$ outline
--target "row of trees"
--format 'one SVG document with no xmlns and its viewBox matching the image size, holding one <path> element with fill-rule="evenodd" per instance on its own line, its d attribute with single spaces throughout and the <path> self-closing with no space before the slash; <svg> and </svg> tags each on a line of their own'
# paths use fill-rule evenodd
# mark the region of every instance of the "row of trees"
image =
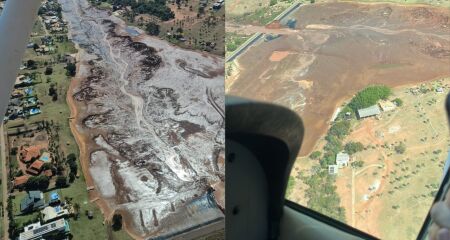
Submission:
<svg viewBox="0 0 450 240">
<path fill-rule="evenodd" d="M 157 17 L 163 21 L 167 21 L 174 18 L 176 16 L 173 12 L 166 4 L 166 0 L 143 1 L 127 0 L 102 0 L 102 2 L 107 2 L 113 5 L 113 10 L 123 7 L 130 6 L 132 10 L 131 16 L 138 14 L 149 14 Z"/>
<path fill-rule="evenodd" d="M 348 105 L 355 113 L 358 109 L 365 108 L 366 108 L 376 104 L 380 100 L 386 100 L 392 93 L 391 89 L 389 87 L 382 85 L 373 85 L 375 86 L 370 86 L 364 89 L 358 93 L 357 94 L 351 101 Z"/>
</svg>

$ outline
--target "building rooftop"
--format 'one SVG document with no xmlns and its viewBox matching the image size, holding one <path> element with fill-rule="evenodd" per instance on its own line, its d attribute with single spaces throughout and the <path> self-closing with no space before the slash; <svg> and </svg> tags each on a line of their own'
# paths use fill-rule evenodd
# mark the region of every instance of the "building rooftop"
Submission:
<svg viewBox="0 0 450 240">
<path fill-rule="evenodd" d="M 60 220 L 53 221 L 31 230 L 20 233 L 19 240 L 27 240 L 38 239 L 42 239 L 42 237 L 53 232 L 59 231 L 64 232 L 66 233 L 70 231 L 69 225 L 67 221 L 64 219 L 58 219 Z"/>
<path fill-rule="evenodd" d="M 30 176 L 24 175 L 22 176 L 16 177 L 14 180 L 14 187 L 16 187 L 20 186 L 24 184 L 28 181 L 29 177 Z"/>
<path fill-rule="evenodd" d="M 45 202 L 44 201 L 43 193 L 40 191 L 31 191 L 27 193 L 27 195 L 21 200 L 20 207 L 20 211 L 23 212 L 31 211 L 39 208 L 44 206 Z"/>
<path fill-rule="evenodd" d="M 381 113 L 380 108 L 379 109 L 378 105 L 374 105 L 367 108 L 361 109 L 358 110 L 358 114 L 359 118 L 363 118 L 377 115 Z"/>
<path fill-rule="evenodd" d="M 338 173 L 339 168 L 338 165 L 329 165 L 328 168 L 328 174 L 334 175 Z"/>
<path fill-rule="evenodd" d="M 28 147 L 24 147 L 21 152 L 21 157 L 23 162 L 30 162 L 34 157 L 35 159 L 39 158 L 40 154 L 41 147 L 37 146 L 32 146 Z"/>
<path fill-rule="evenodd" d="M 341 164 L 347 164 L 349 162 L 350 158 L 350 157 L 347 153 L 341 152 L 336 155 L 336 162 L 338 165 Z"/>
<path fill-rule="evenodd" d="M 382 110 L 385 111 L 389 111 L 393 110 L 397 107 L 393 102 L 389 101 L 380 101 L 379 104 Z"/>
<path fill-rule="evenodd" d="M 44 162 L 40 160 L 37 160 L 33 162 L 30 166 L 30 168 L 40 171 L 41 170 L 43 165 L 45 164 Z"/>
<path fill-rule="evenodd" d="M 60 206 L 54 207 L 49 206 L 45 208 L 41 211 L 41 212 L 43 216 L 43 220 L 44 222 L 48 222 L 55 219 L 60 218 L 69 214 L 68 210 L 66 209 L 61 208 Z"/>
</svg>

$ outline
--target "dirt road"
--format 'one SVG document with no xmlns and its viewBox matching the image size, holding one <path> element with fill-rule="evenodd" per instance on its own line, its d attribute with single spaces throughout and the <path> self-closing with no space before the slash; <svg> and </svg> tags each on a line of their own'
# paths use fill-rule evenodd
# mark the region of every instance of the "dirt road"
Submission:
<svg viewBox="0 0 450 240">
<path fill-rule="evenodd" d="M 3 238 L 7 240 L 8 238 L 9 240 L 8 228 L 9 224 L 9 220 L 7 208 L 8 196 L 8 189 L 7 187 L 8 183 L 8 179 L 7 175 L 8 171 L 6 156 L 5 142 L 4 133 L 4 128 L 3 124 L 1 125 L 0 126 L 0 152 L 2 175 L 2 198 L 3 208 L 2 212 L 4 213 L 3 220 L 2 225 L 3 223 Z"/>
<path fill-rule="evenodd" d="M 226 24 L 226 31 L 229 32 L 235 32 L 241 34 L 247 35 L 251 35 L 256 33 L 275 34 L 287 35 L 292 34 L 298 34 L 300 30 L 291 29 L 287 28 L 273 29 L 266 28 L 265 26 L 245 25 L 227 24 Z"/>
</svg>

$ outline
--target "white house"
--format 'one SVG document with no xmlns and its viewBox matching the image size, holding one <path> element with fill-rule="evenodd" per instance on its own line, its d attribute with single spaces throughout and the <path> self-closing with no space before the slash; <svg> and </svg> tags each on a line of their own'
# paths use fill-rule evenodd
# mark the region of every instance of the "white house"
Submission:
<svg viewBox="0 0 450 240">
<path fill-rule="evenodd" d="M 350 160 L 350 156 L 347 153 L 341 152 L 336 155 L 336 165 L 340 168 L 347 166 L 348 166 L 349 160 Z"/>
</svg>

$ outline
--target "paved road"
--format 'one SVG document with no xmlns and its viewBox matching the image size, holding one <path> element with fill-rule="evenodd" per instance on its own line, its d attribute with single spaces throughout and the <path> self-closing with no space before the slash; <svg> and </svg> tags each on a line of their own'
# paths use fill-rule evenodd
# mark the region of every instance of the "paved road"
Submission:
<svg viewBox="0 0 450 240">
<path fill-rule="evenodd" d="M 1 124 L 0 129 L 0 152 L 2 176 L 2 191 L 3 213 L 4 213 L 3 220 L 3 228 L 4 232 L 3 235 L 3 239 L 9 239 L 8 232 L 8 224 L 9 226 L 7 207 L 8 192 L 7 185 L 8 181 L 7 176 L 7 165 L 6 160 L 5 141 L 3 127 Z"/>
</svg>

